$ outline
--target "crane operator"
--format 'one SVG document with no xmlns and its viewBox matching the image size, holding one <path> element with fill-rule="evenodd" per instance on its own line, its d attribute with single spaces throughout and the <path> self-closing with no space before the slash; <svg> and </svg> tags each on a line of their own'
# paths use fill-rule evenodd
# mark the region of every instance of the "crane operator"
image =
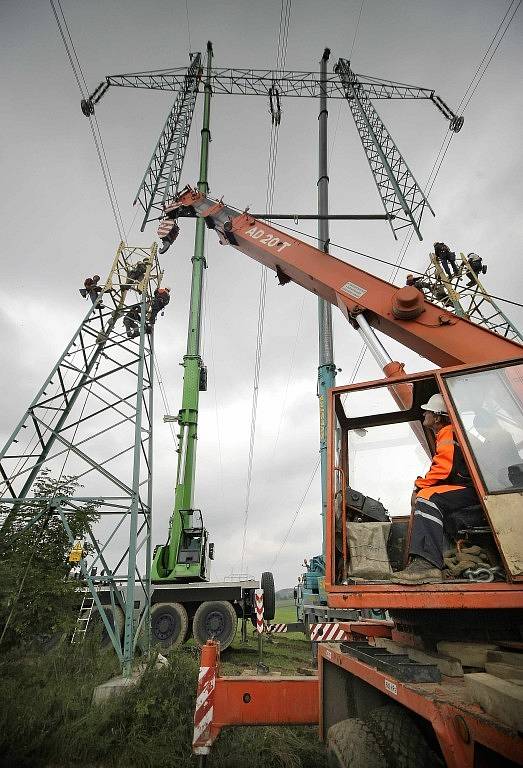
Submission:
<svg viewBox="0 0 523 768">
<path fill-rule="evenodd" d="M 423 425 L 432 431 L 436 438 L 436 450 L 430 467 L 425 476 L 416 479 L 411 501 L 412 511 L 412 523 L 409 554 L 411 561 L 404 570 L 394 573 L 392 581 L 403 584 L 432 583 L 442 581 L 445 518 L 452 513 L 479 502 L 470 474 L 450 421 L 443 397 L 439 394 L 434 394 L 422 408 L 425 412 Z"/>
</svg>

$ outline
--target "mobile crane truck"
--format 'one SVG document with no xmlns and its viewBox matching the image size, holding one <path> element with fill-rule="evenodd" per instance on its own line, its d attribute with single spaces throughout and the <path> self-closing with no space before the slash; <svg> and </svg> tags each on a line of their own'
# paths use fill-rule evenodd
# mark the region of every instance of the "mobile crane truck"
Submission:
<svg viewBox="0 0 523 768">
<path fill-rule="evenodd" d="M 381 362 L 386 378 L 361 384 L 336 387 L 329 391 L 327 544 L 325 589 L 330 608 L 387 610 L 391 620 L 357 620 L 344 622 L 345 641 L 320 645 L 318 678 L 219 677 L 219 644 L 209 641 L 203 649 L 195 715 L 193 752 L 205 756 L 223 726 L 259 724 L 319 724 L 321 737 L 326 741 L 330 764 L 344 768 L 443 766 L 450 768 L 523 765 L 523 661 L 523 346 L 428 303 L 413 285 L 399 288 L 192 189 L 184 189 L 171 209 L 202 218 L 221 240 L 275 271 L 281 285 L 293 281 L 338 306 Z M 478 503 L 456 513 L 444 579 L 436 583 L 394 584 L 394 571 L 405 567 L 411 531 L 410 517 L 404 513 L 421 463 L 415 449 L 421 441 L 426 453 L 434 452 L 434 438 L 422 425 L 423 406 L 435 393 L 441 396 L 476 490 Z M 393 514 L 386 522 L 362 522 L 349 503 L 347 490 L 358 483 L 375 498 L 382 497 Z M 388 357 L 374 329 L 404 344 L 439 367 L 411 375 Z M 362 435 L 374 436 L 382 451 L 355 473 L 349 461 L 350 450 Z M 480 567 L 470 562 L 460 569 L 463 554 L 483 552 Z"/>
</svg>

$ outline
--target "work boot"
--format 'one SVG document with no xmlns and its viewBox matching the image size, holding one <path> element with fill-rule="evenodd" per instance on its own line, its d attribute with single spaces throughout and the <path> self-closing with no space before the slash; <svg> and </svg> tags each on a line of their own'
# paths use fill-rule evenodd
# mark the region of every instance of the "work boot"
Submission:
<svg viewBox="0 0 523 768">
<path fill-rule="evenodd" d="M 176 239 L 179 233 L 179 226 L 173 220 L 172 227 L 168 233 L 164 235 L 164 230 L 161 223 L 159 231 L 162 242 L 162 245 L 159 250 L 159 254 L 164 254 L 169 248 Z M 168 220 L 163 220 L 168 222 Z"/>
<path fill-rule="evenodd" d="M 392 583 L 407 584 L 437 583 L 443 581 L 442 571 L 423 558 L 419 557 L 415 557 L 409 565 L 403 570 L 393 573 L 391 579 Z"/>
<path fill-rule="evenodd" d="M 167 252 L 167 251 L 172 243 L 171 241 L 166 238 L 165 238 L 163 239 L 162 240 L 162 245 L 159 249 L 159 254 L 162 255 Z"/>
</svg>

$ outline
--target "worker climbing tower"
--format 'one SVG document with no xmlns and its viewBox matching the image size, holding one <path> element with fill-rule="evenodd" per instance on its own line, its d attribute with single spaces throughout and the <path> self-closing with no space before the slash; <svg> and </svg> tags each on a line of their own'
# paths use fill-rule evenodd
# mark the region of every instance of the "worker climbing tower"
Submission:
<svg viewBox="0 0 523 768">
<path fill-rule="evenodd" d="M 429 264 L 423 276 L 417 279 L 416 283 L 423 291 L 428 300 L 473 322 L 489 329 L 508 339 L 523 342 L 523 335 L 500 308 L 493 297 L 487 292 L 479 275 L 487 273 L 487 268 L 479 255 L 471 253 L 465 256 L 462 252 L 456 266 L 456 274 L 448 275 L 435 254 L 431 253 L 429 257 Z"/>
<path fill-rule="evenodd" d="M 152 457 L 154 292 L 161 284 L 162 275 L 155 243 L 149 248 L 131 247 L 121 242 L 118 248 L 108 277 L 103 288 L 0 453 L 0 492 L 3 516 L 0 540 L 8 544 L 11 527 L 22 507 L 36 500 L 35 515 L 25 526 L 30 527 L 47 514 L 60 517 L 74 550 L 75 541 L 67 519 L 81 503 L 90 502 L 96 509 L 101 521 L 88 529 L 89 568 L 84 557 L 79 562 L 82 577 L 93 598 L 98 620 L 102 622 L 125 669 L 130 667 L 141 626 L 148 627 L 149 602 L 146 598 L 138 623 L 133 615 L 135 578 L 148 596 L 150 589 L 152 482 Z M 53 482 L 55 491 L 51 497 L 34 499 L 34 484 L 44 469 Z M 80 495 L 69 496 L 61 491 L 72 478 L 83 489 Z M 98 589 L 101 583 L 110 594 L 109 605 L 101 605 Z M 147 645 L 148 633 L 144 631 L 143 642 Z"/>
</svg>

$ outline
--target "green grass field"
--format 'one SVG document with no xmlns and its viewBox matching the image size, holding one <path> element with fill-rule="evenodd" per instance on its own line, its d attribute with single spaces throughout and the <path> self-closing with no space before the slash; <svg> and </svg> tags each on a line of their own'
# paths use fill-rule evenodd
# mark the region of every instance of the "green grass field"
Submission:
<svg viewBox="0 0 523 768">
<path fill-rule="evenodd" d="M 269 639 L 264 636 L 263 645 L 263 663 L 267 665 L 271 672 L 284 672 L 288 674 L 297 674 L 299 668 L 310 667 L 310 643 L 302 633 L 284 633 L 275 635 Z M 236 638 L 231 647 L 222 654 L 221 661 L 222 674 L 227 675 L 238 675 L 255 668 L 259 657 L 258 650 L 258 639 L 253 627 L 249 624 L 247 645 L 241 642 L 239 630 Z M 272 623 L 296 623 L 296 611 L 293 601 L 286 601 L 281 603 L 277 603 L 275 617 Z"/>
<path fill-rule="evenodd" d="M 149 666 L 138 683 L 124 695 L 95 708 L 91 703 L 93 687 L 120 672 L 112 652 L 100 653 L 95 637 L 81 645 L 62 644 L 47 653 L 21 649 L 0 654 L 0 766 L 7 768 L 69 768 L 80 765 L 84 768 L 190 768 L 198 764 L 191 752 L 192 722 L 200 651 L 191 642 L 169 655 L 169 666 L 159 669 Z M 213 748 L 208 763 L 209 768 L 325 768 L 325 753 L 315 727 L 266 727 L 225 728 Z M 282 634 L 269 641 L 264 639 L 263 660 L 271 672 L 296 673 L 299 667 L 309 666 L 310 644 L 302 634 Z M 221 674 L 226 675 L 254 673 L 258 659 L 258 640 L 250 626 L 246 645 L 241 643 L 239 633 L 233 645 L 222 654 Z M 276 622 L 296 621 L 293 603 L 277 605 Z"/>
</svg>

